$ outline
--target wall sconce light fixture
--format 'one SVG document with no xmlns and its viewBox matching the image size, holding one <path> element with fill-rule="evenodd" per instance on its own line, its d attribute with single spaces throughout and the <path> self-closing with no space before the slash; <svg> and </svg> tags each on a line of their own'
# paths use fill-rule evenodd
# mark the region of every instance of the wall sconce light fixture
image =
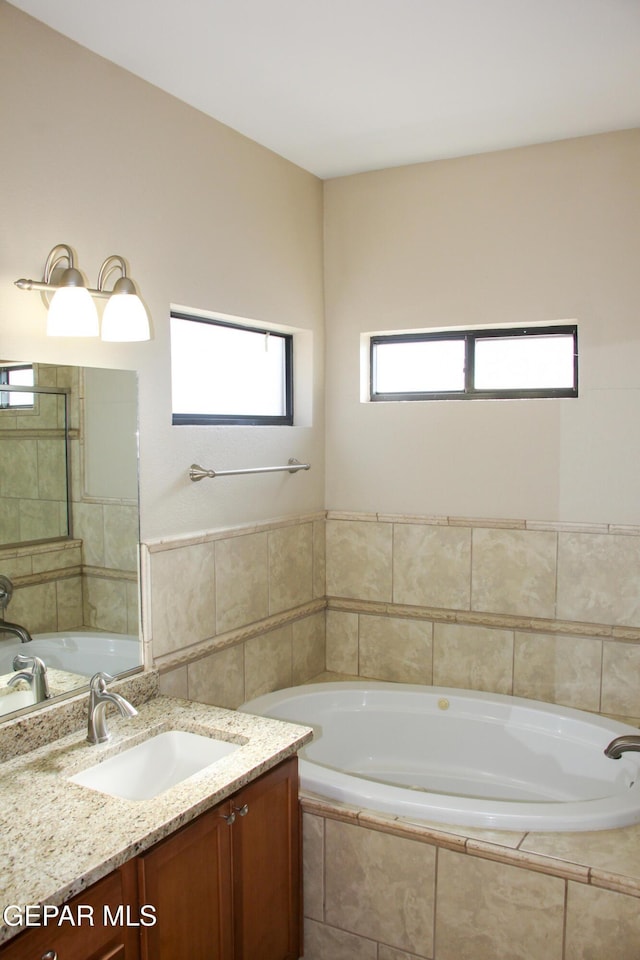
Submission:
<svg viewBox="0 0 640 960">
<path fill-rule="evenodd" d="M 50 252 L 46 261 L 42 280 L 20 279 L 15 281 L 16 286 L 25 290 L 38 290 L 52 295 L 47 317 L 47 336 L 60 336 L 90 337 L 99 335 L 99 324 L 96 306 L 92 298 L 107 299 L 102 322 L 102 339 L 108 341 L 132 342 L 150 339 L 149 321 L 145 308 L 136 291 L 134 283 L 127 275 L 125 259 L 117 255 L 109 256 L 100 267 L 96 289 L 86 288 L 81 272 L 75 268 L 73 250 L 66 244 L 57 244 Z M 106 279 L 115 270 L 122 273 L 111 291 L 105 289 Z M 67 267 L 60 266 L 66 261 Z"/>
</svg>

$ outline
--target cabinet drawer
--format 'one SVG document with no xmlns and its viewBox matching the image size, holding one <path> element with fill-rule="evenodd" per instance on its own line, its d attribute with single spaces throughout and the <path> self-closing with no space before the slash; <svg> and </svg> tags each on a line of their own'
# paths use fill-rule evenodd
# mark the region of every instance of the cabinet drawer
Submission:
<svg viewBox="0 0 640 960">
<path fill-rule="evenodd" d="M 42 960 L 49 952 L 57 955 L 57 960 L 138 960 L 138 928 L 125 926 L 128 904 L 130 919 L 137 920 L 137 901 L 135 887 L 135 868 L 132 862 L 101 880 L 68 902 L 65 915 L 73 918 L 76 925 L 66 922 L 59 926 L 54 918 L 46 927 L 33 927 L 20 934 L 0 948 L 0 960 Z M 111 917 L 121 921 L 118 925 L 104 924 L 105 904 L 109 908 Z M 89 916 L 93 921 L 93 926 L 89 921 Z"/>
</svg>

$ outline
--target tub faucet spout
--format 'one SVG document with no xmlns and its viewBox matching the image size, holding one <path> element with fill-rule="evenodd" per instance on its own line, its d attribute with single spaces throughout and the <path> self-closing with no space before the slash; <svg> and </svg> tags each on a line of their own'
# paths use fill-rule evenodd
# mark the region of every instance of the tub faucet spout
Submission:
<svg viewBox="0 0 640 960">
<path fill-rule="evenodd" d="M 623 735 L 612 740 L 604 750 L 605 755 L 613 759 L 620 759 L 623 753 L 629 751 L 635 751 L 640 752 L 640 735 Z"/>
<path fill-rule="evenodd" d="M 27 629 L 19 624 L 10 622 L 10 621 L 0 619 L 0 633 L 9 633 L 19 638 L 22 643 L 32 642 L 32 638 Z"/>
<path fill-rule="evenodd" d="M 87 739 L 92 744 L 107 742 L 111 736 L 106 723 L 106 709 L 109 704 L 116 706 L 123 717 L 134 717 L 139 712 L 123 697 L 117 693 L 107 690 L 107 683 L 115 679 L 105 672 L 98 672 L 91 678 L 90 685 Z"/>
</svg>

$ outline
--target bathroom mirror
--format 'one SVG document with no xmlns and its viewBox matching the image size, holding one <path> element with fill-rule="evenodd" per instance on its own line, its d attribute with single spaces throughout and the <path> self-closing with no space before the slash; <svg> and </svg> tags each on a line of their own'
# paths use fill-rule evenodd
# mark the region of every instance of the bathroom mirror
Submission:
<svg viewBox="0 0 640 960">
<path fill-rule="evenodd" d="M 20 636 L 0 630 L 0 720 L 37 706 L 31 667 L 14 666 L 14 656 L 38 657 L 45 663 L 51 696 L 66 696 L 86 686 L 91 675 L 101 669 L 115 676 L 142 666 L 139 632 L 139 537 L 137 375 L 132 371 L 0 360 L 0 440 L 5 468 L 0 472 L 0 583 L 9 582 L 9 588 L 0 589 L 0 618 L 23 626 L 34 639 L 22 644 Z"/>
</svg>

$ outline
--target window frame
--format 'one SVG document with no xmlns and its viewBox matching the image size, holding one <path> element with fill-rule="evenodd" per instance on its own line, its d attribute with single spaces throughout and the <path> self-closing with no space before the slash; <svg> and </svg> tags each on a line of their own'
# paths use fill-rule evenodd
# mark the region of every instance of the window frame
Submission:
<svg viewBox="0 0 640 960">
<path fill-rule="evenodd" d="M 243 415 L 175 413 L 172 409 L 172 425 L 237 425 L 260 426 L 293 426 L 294 409 L 293 376 L 293 334 L 251 324 L 238 323 L 216 317 L 204 317 L 172 309 L 170 316 L 177 319 L 236 329 L 246 332 L 280 337 L 284 342 L 284 354 L 285 368 L 284 373 L 285 411 L 284 415 Z"/>
<path fill-rule="evenodd" d="M 553 325 L 506 328 L 491 328 L 413 333 L 370 335 L 369 358 L 369 401 L 376 402 L 443 400 L 568 398 L 578 398 L 578 349 L 577 324 L 555 324 Z M 475 349 L 477 341 L 487 339 L 546 336 L 551 335 L 573 336 L 573 387 L 479 389 L 474 386 L 475 362 Z M 465 381 L 463 390 L 441 391 L 419 391 L 375 392 L 375 349 L 378 344 L 453 340 L 465 342 Z"/>
<path fill-rule="evenodd" d="M 35 387 L 35 373 L 33 364 L 27 363 L 16 363 L 6 364 L 0 364 L 0 410 L 6 410 L 19 411 L 32 410 L 35 405 L 35 391 L 29 387 Z M 11 383 L 11 373 L 20 370 L 32 370 L 34 377 L 34 383 L 28 386 L 16 385 Z M 32 398 L 31 403 L 19 403 L 11 404 L 10 399 L 10 393 L 18 395 L 31 396 Z"/>
</svg>

